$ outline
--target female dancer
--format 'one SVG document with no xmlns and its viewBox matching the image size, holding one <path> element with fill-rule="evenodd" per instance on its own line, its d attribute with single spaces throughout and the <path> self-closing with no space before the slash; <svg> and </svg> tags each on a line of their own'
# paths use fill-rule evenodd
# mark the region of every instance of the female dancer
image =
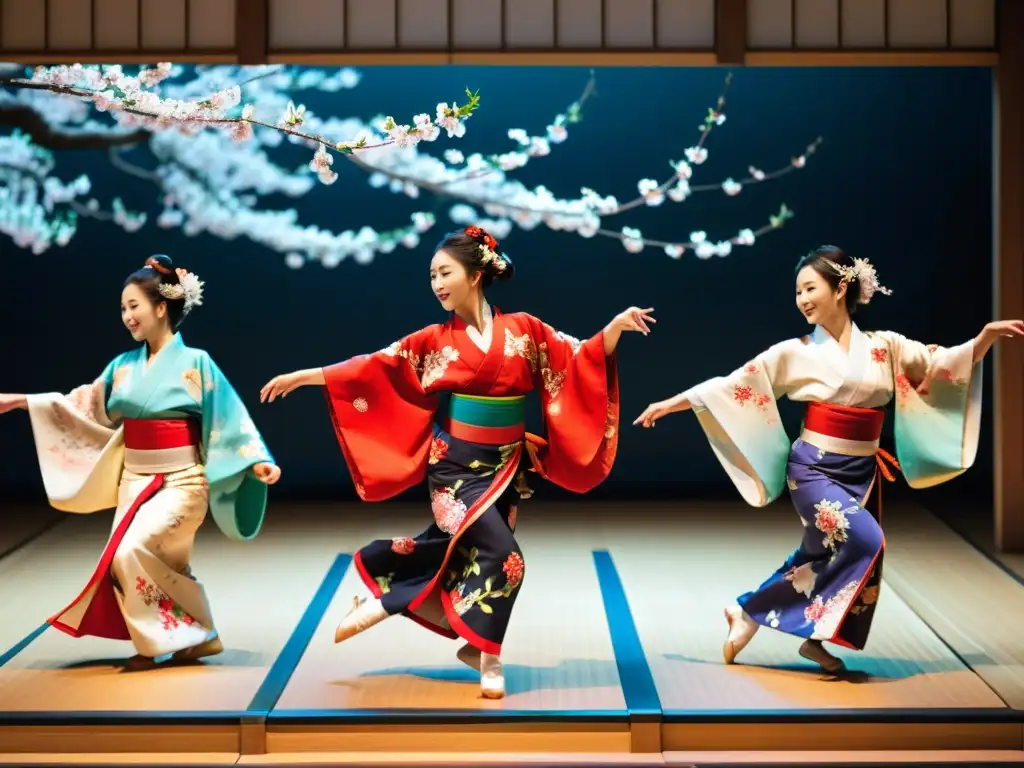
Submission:
<svg viewBox="0 0 1024 768">
<path fill-rule="evenodd" d="M 126 665 L 132 670 L 149 669 L 164 661 L 190 661 L 220 653 L 224 648 L 213 623 L 206 592 L 192 574 L 190 560 L 195 535 L 210 506 L 215 523 L 231 538 L 244 540 L 255 536 L 263 523 L 268 485 L 276 482 L 281 475 L 238 395 L 206 352 L 186 346 L 176 329 L 202 298 L 202 282 L 183 269 L 173 270 L 170 257 L 157 255 L 126 279 L 121 299 L 122 321 L 140 347 L 116 357 L 94 382 L 77 387 L 70 394 L 0 395 L 0 414 L 19 407 L 29 412 L 44 484 L 50 504 L 63 511 L 83 514 L 116 507 L 112 532 L 95 570 L 82 593 L 67 607 L 48 620 L 51 625 L 75 638 L 85 635 L 133 641 L 137 654 Z"/>
<path fill-rule="evenodd" d="M 374 599 L 359 601 L 336 630 L 338 643 L 399 612 L 443 636 L 466 640 L 458 658 L 481 672 L 482 695 L 498 699 L 505 694 L 500 649 L 524 573 L 524 560 L 514 534 L 520 500 L 529 497 L 521 461 L 525 450 L 534 472 L 562 487 L 582 494 L 606 479 L 616 455 L 619 400 L 614 352 L 623 330 L 649 333 L 650 309 L 629 308 L 593 337 L 581 343 L 525 313 L 505 314 L 488 304 L 483 293 L 493 280 L 511 279 L 514 267 L 491 236 L 476 226 L 446 235 L 431 260 L 431 288 L 450 316 L 447 322 L 426 327 L 371 355 L 359 356 L 335 365 L 277 376 L 264 386 L 260 400 L 271 401 L 303 385 L 324 386 L 336 433 L 359 496 L 368 502 L 389 498 L 427 477 L 435 523 L 417 536 L 373 541 L 358 552 L 354 562 Z M 548 432 L 546 441 L 524 432 L 524 395 L 537 387 Z M 431 426 L 441 391 L 452 392 L 444 426 Z"/>
<path fill-rule="evenodd" d="M 713 378 L 669 399 L 650 405 L 634 423 L 649 427 L 666 414 L 693 408 L 718 458 L 744 498 L 751 506 L 766 506 L 780 495 L 785 480 L 805 529 L 801 545 L 769 579 L 724 612 L 730 630 L 722 652 L 730 664 L 762 624 L 805 639 L 799 653 L 834 674 L 844 665 L 821 645 L 823 640 L 860 651 L 865 647 L 878 598 L 885 541 L 881 526 L 881 489 L 878 475 L 894 480 L 883 459 L 902 469 L 911 487 L 924 488 L 950 480 L 972 466 L 976 453 L 980 414 L 982 359 L 999 336 L 1024 336 L 1024 324 L 1018 320 L 989 323 L 976 338 L 952 348 L 925 345 L 891 332 L 862 332 L 850 319 L 859 304 L 867 304 L 876 292 L 886 293 L 868 260 L 852 259 L 839 248 L 825 245 L 799 260 L 796 272 L 796 304 L 815 331 L 809 336 L 776 344 L 727 377 Z M 780 420 L 775 400 L 783 395 L 808 404 L 801 434 L 792 447 Z M 886 404 L 895 396 L 895 444 L 900 463 L 878 448 Z M 873 488 L 878 500 L 866 505 Z"/>
</svg>

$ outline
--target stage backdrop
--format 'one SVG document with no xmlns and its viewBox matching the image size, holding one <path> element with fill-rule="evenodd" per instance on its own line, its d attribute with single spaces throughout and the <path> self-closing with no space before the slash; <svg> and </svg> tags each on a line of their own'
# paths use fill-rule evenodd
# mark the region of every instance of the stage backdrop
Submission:
<svg viewBox="0 0 1024 768">
<path fill-rule="evenodd" d="M 737 366 L 776 341 L 808 331 L 794 304 L 794 263 L 804 251 L 829 242 L 872 260 L 893 296 L 881 296 L 857 319 L 863 328 L 892 329 L 925 342 L 955 344 L 975 334 L 991 316 L 991 75 L 984 69 L 759 69 L 736 70 L 723 123 L 709 138 L 710 159 L 694 174 L 693 184 L 744 176 L 752 163 L 766 169 L 785 164 L 819 134 L 825 143 L 804 169 L 775 182 L 751 186 L 734 198 L 717 191 L 607 219 L 608 228 L 637 227 L 648 237 L 683 241 L 696 229 L 717 241 L 762 224 L 784 202 L 797 213 L 785 228 L 725 257 L 671 259 L 656 247 L 631 255 L 615 240 L 536 229 L 515 231 L 502 242 L 516 263 L 517 280 L 494 288 L 489 299 L 505 311 L 529 311 L 574 336 L 588 337 L 629 304 L 654 306 L 659 323 L 651 336 L 627 335 L 619 350 L 623 424 L 616 468 L 597 494 L 626 497 L 734 494 L 691 414 L 674 416 L 651 432 L 628 426 L 646 404 Z M 318 390 L 307 388 L 274 405 L 258 404 L 259 387 L 275 374 L 381 349 L 399 336 L 445 317 L 428 286 L 428 262 L 453 202 L 424 194 L 418 201 L 369 186 L 366 174 L 338 158 L 339 182 L 318 188 L 298 202 L 300 221 L 338 231 L 368 225 L 383 230 L 406 223 L 411 210 L 434 210 L 439 223 L 418 248 L 377 256 L 372 263 L 290 269 L 281 255 L 241 238 L 230 241 L 147 225 L 132 235 L 108 224 L 83 219 L 73 243 L 37 256 L 0 237 L 5 300 L 0 303 L 0 391 L 65 391 L 96 376 L 112 357 L 132 344 L 118 317 L 122 279 L 154 252 L 165 252 L 206 280 L 206 301 L 181 328 L 187 343 L 209 350 L 245 400 L 285 473 L 272 497 L 356 498 Z M 596 93 L 564 143 L 515 174 L 527 187 L 542 184 L 559 196 L 576 196 L 583 185 L 628 200 L 642 177 L 667 178 L 721 90 L 725 69 L 599 69 Z M 471 88 L 481 90 L 482 105 L 461 142 L 443 138 L 426 150 L 508 151 L 510 127 L 541 135 L 551 119 L 578 96 L 589 75 L 584 68 L 454 68 L 366 69 L 359 88 L 334 94 L 304 93 L 300 98 L 316 113 L 370 117 L 385 109 L 403 121 Z M 0 418 L 0 497 L 43 498 L 27 417 L 19 413 Z M 58 154 L 61 177 L 88 172 L 101 201 L 120 195 L 133 207 L 159 212 L 153 185 L 111 169 L 104 153 Z M 991 363 L 987 366 L 983 446 L 975 469 L 945 490 L 985 495 L 991 483 Z M 798 428 L 799 411 L 784 409 L 791 435 Z M 295 168 L 309 161 L 309 150 L 294 147 Z M 531 427 L 539 427 L 535 402 Z"/>
</svg>

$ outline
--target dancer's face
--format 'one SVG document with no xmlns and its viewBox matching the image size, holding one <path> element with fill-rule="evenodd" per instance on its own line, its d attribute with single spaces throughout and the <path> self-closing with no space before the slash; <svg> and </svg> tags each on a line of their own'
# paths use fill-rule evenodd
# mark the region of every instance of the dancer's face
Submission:
<svg viewBox="0 0 1024 768">
<path fill-rule="evenodd" d="M 121 300 L 121 313 L 122 321 L 136 342 L 142 342 L 155 336 L 163 327 L 167 320 L 167 307 L 165 302 L 160 302 L 155 305 L 140 287 L 133 283 L 129 283 L 123 290 Z"/>
<path fill-rule="evenodd" d="M 815 270 L 810 266 L 805 266 L 798 273 L 796 279 L 796 306 L 810 324 L 828 324 L 846 310 L 845 303 L 845 286 L 835 289 Z"/>
<path fill-rule="evenodd" d="M 454 311 L 466 306 L 470 299 L 478 288 L 481 274 L 478 272 L 470 276 L 463 264 L 443 250 L 439 250 L 432 259 L 430 269 L 431 289 L 446 311 Z"/>
</svg>

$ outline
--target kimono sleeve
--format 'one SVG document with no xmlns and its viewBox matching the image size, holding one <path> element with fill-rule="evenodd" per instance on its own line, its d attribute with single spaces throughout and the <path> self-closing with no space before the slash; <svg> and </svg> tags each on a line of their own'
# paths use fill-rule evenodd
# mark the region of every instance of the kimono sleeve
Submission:
<svg viewBox="0 0 1024 768">
<path fill-rule="evenodd" d="M 56 509 L 66 512 L 86 514 L 116 507 L 124 453 L 121 433 L 106 413 L 106 399 L 114 381 L 114 373 L 120 358 L 115 358 L 94 381 L 80 385 L 66 394 L 57 392 L 33 394 L 27 396 L 28 411 L 41 474 L 49 503 Z"/>
<path fill-rule="evenodd" d="M 536 451 L 531 444 L 530 450 L 534 467 L 541 476 L 561 487 L 576 493 L 585 493 L 604 481 L 611 471 L 617 452 L 619 416 L 619 398 L 616 357 L 604 355 L 603 331 L 582 342 L 559 331 L 531 316 L 531 335 L 537 346 L 537 376 L 547 444 Z"/>
<path fill-rule="evenodd" d="M 209 355 L 203 353 L 198 361 L 202 384 L 201 407 L 202 435 L 202 452 L 209 489 L 210 510 L 216 524 L 225 535 L 235 540 L 249 540 L 257 535 L 262 526 L 267 505 L 268 487 L 249 470 L 260 462 L 274 463 L 273 458 L 236 390 Z"/>
<path fill-rule="evenodd" d="M 787 347 L 785 343 L 773 346 L 727 376 L 712 378 L 684 392 L 717 457 L 745 501 L 756 508 L 766 506 L 779 497 L 785 484 L 786 470 L 791 444 L 782 424 L 776 401 L 786 391 Z"/>
<path fill-rule="evenodd" d="M 377 501 L 390 498 L 425 479 L 437 395 L 425 393 L 420 376 L 430 343 L 438 335 L 439 326 L 431 326 L 414 333 L 373 354 L 357 356 L 324 368 L 325 394 L 336 437 L 360 498 L 367 501 Z"/>
<path fill-rule="evenodd" d="M 894 432 L 897 457 L 908 484 L 914 488 L 926 488 L 943 483 L 961 474 L 973 464 L 977 453 L 980 425 L 983 369 L 981 361 L 974 363 L 974 340 L 948 348 L 913 341 L 893 332 L 881 332 L 874 334 L 885 340 L 891 357 L 895 395 L 895 413 Z"/>
</svg>

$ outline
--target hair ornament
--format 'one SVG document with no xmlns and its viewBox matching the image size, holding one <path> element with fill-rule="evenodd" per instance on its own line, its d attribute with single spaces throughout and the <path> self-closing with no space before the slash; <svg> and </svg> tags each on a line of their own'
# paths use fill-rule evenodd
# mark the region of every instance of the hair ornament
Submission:
<svg viewBox="0 0 1024 768">
<path fill-rule="evenodd" d="M 869 260 L 861 258 L 854 258 L 852 267 L 841 265 L 830 259 L 824 259 L 840 277 L 840 284 L 847 284 L 858 281 L 860 285 L 860 295 L 858 299 L 858 304 L 868 304 L 876 292 L 885 295 L 891 295 L 892 291 L 880 284 L 876 270 Z"/>
<path fill-rule="evenodd" d="M 507 267 L 507 261 L 497 252 L 498 242 L 487 232 L 476 225 L 465 227 L 464 234 L 479 242 L 479 249 L 481 253 L 480 260 L 481 265 L 485 267 L 489 265 L 496 271 L 500 273 L 505 271 Z"/>
<path fill-rule="evenodd" d="M 194 307 L 202 305 L 203 301 L 203 290 L 204 282 L 198 279 L 196 275 L 182 268 L 178 268 L 173 271 L 178 277 L 178 284 L 170 284 L 159 281 L 158 286 L 158 291 L 163 298 L 170 300 L 184 300 L 183 314 L 187 316 Z M 162 275 L 171 275 L 171 270 L 151 257 L 146 264 Z"/>
</svg>

